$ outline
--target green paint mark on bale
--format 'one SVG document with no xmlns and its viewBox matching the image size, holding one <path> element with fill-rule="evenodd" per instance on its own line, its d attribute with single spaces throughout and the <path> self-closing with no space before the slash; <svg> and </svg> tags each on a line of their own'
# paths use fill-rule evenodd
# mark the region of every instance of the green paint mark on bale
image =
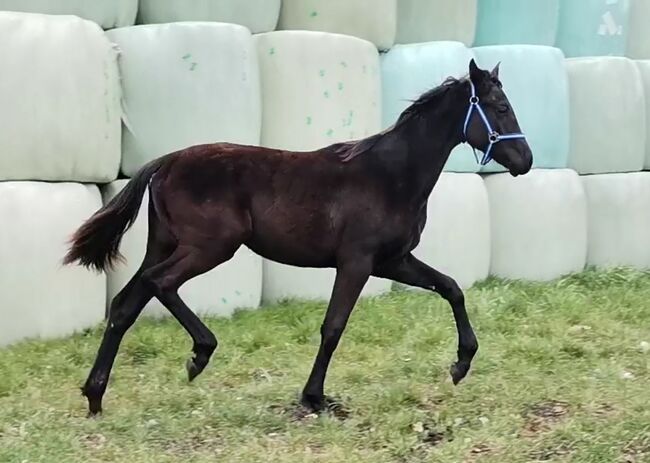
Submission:
<svg viewBox="0 0 650 463">
<path fill-rule="evenodd" d="M 363 64 L 362 69 L 363 74 L 366 74 L 367 72 L 367 67 L 368 66 L 364 65 Z"/>
<path fill-rule="evenodd" d="M 354 111 L 352 110 L 351 109 L 348 113 L 348 117 L 344 119 L 343 120 L 343 127 L 348 127 L 352 125 L 353 115 L 354 117 Z"/>
<path fill-rule="evenodd" d="M 187 59 L 191 58 L 191 54 L 188 53 L 186 54 L 182 57 L 183 60 L 187 60 Z"/>
<path fill-rule="evenodd" d="M 341 61 L 340 64 L 342 67 L 347 68 L 348 65 L 347 64 L 345 61 Z"/>
<path fill-rule="evenodd" d="M 312 11 L 309 16 L 312 18 L 314 18 L 318 16 L 318 12 L 316 11 Z"/>
<path fill-rule="evenodd" d="M 327 130 L 326 134 L 329 138 L 330 137 L 334 134 L 334 130 L 330 128 L 330 129 Z"/>
<path fill-rule="evenodd" d="M 269 50 L 269 55 L 274 55 L 275 53 L 275 48 L 273 47 L 272 46 Z"/>
<path fill-rule="evenodd" d="M 325 98 L 329 98 L 330 94 L 329 95 L 329 91 L 324 91 L 323 94 Z"/>
<path fill-rule="evenodd" d="M 236 290 L 235 293 L 237 296 L 241 296 L 242 293 L 238 290 Z"/>
<path fill-rule="evenodd" d="M 222 303 L 227 304 L 227 299 L 224 297 L 221 298 Z"/>
<path fill-rule="evenodd" d="M 326 73 L 324 69 L 322 69 L 319 71 L 319 75 L 320 77 L 324 77 Z"/>
<path fill-rule="evenodd" d="M 191 64 L 190 71 L 194 71 L 198 64 L 199 63 L 193 62 Z"/>
<path fill-rule="evenodd" d="M 307 116 L 306 119 L 306 123 L 307 125 L 311 125 L 312 123 L 312 118 L 309 116 Z"/>
<path fill-rule="evenodd" d="M 339 82 L 337 86 L 338 90 L 341 91 L 344 89 L 344 84 L 341 82 Z"/>
</svg>

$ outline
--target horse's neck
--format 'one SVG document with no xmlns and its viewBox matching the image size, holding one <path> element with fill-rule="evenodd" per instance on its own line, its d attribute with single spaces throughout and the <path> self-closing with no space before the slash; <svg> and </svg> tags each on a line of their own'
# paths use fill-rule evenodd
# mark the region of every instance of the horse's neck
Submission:
<svg viewBox="0 0 650 463">
<path fill-rule="evenodd" d="M 405 179 L 410 183 L 414 198 L 428 198 L 444 167 L 453 149 L 461 142 L 463 122 L 467 109 L 463 104 L 463 95 L 461 85 L 451 90 L 442 98 L 449 98 L 439 104 L 446 106 L 427 118 L 423 117 L 409 122 L 405 129 L 407 148 L 405 154 L 407 168 L 405 174 L 409 177 Z"/>
</svg>

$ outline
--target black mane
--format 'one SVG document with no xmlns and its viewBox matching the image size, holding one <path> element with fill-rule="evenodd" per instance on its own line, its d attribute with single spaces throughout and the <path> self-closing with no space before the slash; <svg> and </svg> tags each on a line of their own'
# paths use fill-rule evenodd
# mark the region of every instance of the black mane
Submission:
<svg viewBox="0 0 650 463">
<path fill-rule="evenodd" d="M 401 113 L 396 123 L 381 132 L 361 140 L 338 143 L 332 146 L 333 152 L 338 155 L 342 162 L 347 162 L 360 155 L 370 150 L 385 136 L 400 128 L 407 122 L 418 116 L 423 112 L 424 108 L 437 101 L 451 88 L 465 81 L 465 78 L 459 79 L 452 77 L 448 77 L 442 84 L 425 92 Z"/>
</svg>

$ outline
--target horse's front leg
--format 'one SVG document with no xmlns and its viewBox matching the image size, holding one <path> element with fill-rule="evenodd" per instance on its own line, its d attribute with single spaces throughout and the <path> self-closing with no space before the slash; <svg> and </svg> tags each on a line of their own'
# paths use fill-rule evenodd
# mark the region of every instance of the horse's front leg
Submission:
<svg viewBox="0 0 650 463">
<path fill-rule="evenodd" d="M 425 264 L 410 254 L 402 259 L 382 266 L 372 273 L 378 277 L 389 279 L 405 284 L 437 292 L 451 305 L 458 333 L 458 361 L 452 365 L 450 371 L 454 384 L 458 384 L 466 375 L 470 368 L 471 362 L 478 349 L 478 343 L 466 311 L 463 292 L 455 281 L 450 277 L 441 273 Z"/>
<path fill-rule="evenodd" d="M 314 411 L 322 411 L 326 406 L 324 391 L 324 381 L 331 358 L 338 344 L 354 306 L 372 270 L 372 259 L 363 257 L 361 258 L 351 258 L 339 264 L 331 297 L 324 321 L 321 327 L 321 343 L 311 373 L 302 393 L 302 405 Z"/>
</svg>

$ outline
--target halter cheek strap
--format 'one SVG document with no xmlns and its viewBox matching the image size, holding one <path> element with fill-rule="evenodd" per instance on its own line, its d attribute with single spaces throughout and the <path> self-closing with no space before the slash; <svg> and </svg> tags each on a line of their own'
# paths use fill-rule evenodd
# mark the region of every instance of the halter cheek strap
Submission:
<svg viewBox="0 0 650 463">
<path fill-rule="evenodd" d="M 485 113 L 479 103 L 479 99 L 476 93 L 474 84 L 470 80 L 471 95 L 469 101 L 470 105 L 466 116 L 463 128 L 463 134 L 466 142 L 467 138 L 467 129 L 472 116 L 476 110 L 480 116 L 488 133 L 488 139 L 489 143 L 480 162 L 480 165 L 485 165 L 492 159 L 491 154 L 492 149 L 495 144 L 504 140 L 525 139 L 525 135 L 523 133 L 501 134 L 493 130 L 489 122 Z M 477 161 L 478 163 L 478 159 L 476 156 L 476 149 L 472 147 Z"/>
</svg>

